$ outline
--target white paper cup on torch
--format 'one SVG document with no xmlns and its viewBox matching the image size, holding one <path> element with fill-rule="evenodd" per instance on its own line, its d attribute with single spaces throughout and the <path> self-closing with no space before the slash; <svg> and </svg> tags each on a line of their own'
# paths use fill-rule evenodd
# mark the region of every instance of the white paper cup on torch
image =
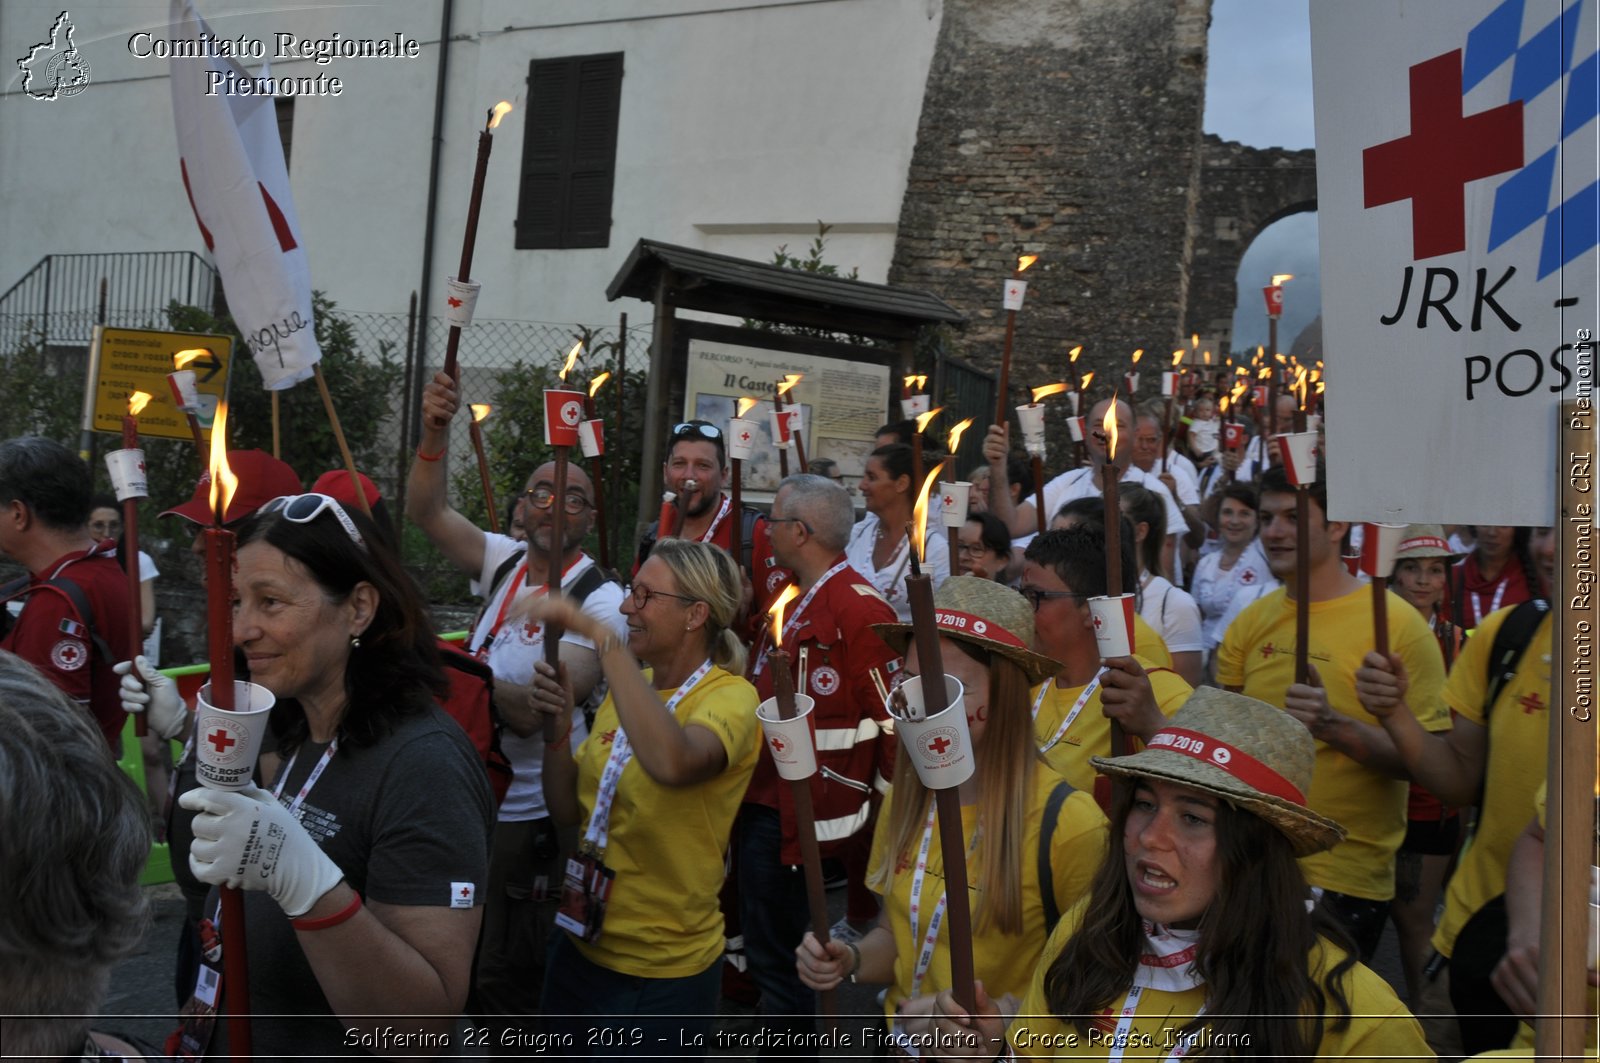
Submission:
<svg viewBox="0 0 1600 1063">
<path fill-rule="evenodd" d="M 1180 373 L 1174 371 L 1162 371 L 1161 396 L 1165 398 L 1177 397 Z"/>
<path fill-rule="evenodd" d="M 1082 416 L 1074 416 L 1068 419 L 1068 426 L 1072 441 L 1076 443 L 1084 443 L 1086 434 L 1086 418 Z"/>
<path fill-rule="evenodd" d="M 1045 409 L 1042 403 L 1030 403 L 1015 407 L 1021 427 L 1025 449 L 1031 454 L 1043 455 L 1045 443 Z"/>
<path fill-rule="evenodd" d="M 604 453 L 604 422 L 599 419 L 591 419 L 580 422 L 578 429 L 579 442 L 583 456 L 590 459 L 602 457 Z"/>
<path fill-rule="evenodd" d="M 1369 523 L 1364 524 L 1359 569 L 1376 580 L 1387 580 L 1393 572 L 1400 543 L 1408 525 L 1388 523 Z"/>
<path fill-rule="evenodd" d="M 786 720 L 780 717 L 776 698 L 770 698 L 762 702 L 757 710 L 767 746 L 779 774 L 785 780 L 805 780 L 816 774 L 817 768 L 813 740 L 808 719 L 814 707 L 814 699 L 809 696 L 796 694 L 795 699 L 796 716 Z"/>
<path fill-rule="evenodd" d="M 958 482 L 941 483 L 942 523 L 945 528 L 962 528 L 966 522 L 968 514 L 970 490 L 972 485 L 968 482 Z"/>
<path fill-rule="evenodd" d="M 1133 654 L 1136 602 L 1134 594 L 1126 593 L 1121 595 L 1092 597 L 1088 599 L 1099 653 L 1102 658 L 1122 657 Z"/>
<path fill-rule="evenodd" d="M 907 752 L 920 779 L 928 789 L 949 789 L 960 785 L 975 773 L 975 758 L 964 705 L 964 691 L 958 678 L 945 675 L 948 708 L 924 719 L 910 719 L 899 710 L 891 699 L 889 711 L 895 722 L 895 737 Z M 909 705 L 920 712 L 925 704 L 921 675 L 906 680 L 899 688 Z"/>
<path fill-rule="evenodd" d="M 1081 405 L 1081 393 L 1077 390 L 1071 390 L 1066 393 L 1066 397 L 1070 405 L 1070 416 L 1079 416 Z"/>
<path fill-rule="evenodd" d="M 931 396 L 925 393 L 900 399 L 902 415 L 904 419 L 915 419 L 928 413 L 931 407 Z"/>
<path fill-rule="evenodd" d="M 1138 372 L 1127 372 L 1124 376 L 1125 389 L 1129 395 L 1137 394 L 1140 375 Z"/>
<path fill-rule="evenodd" d="M 118 502 L 149 496 L 148 480 L 144 452 L 140 449 L 120 449 L 106 453 L 105 460 L 111 482 Z"/>
<path fill-rule="evenodd" d="M 780 447 L 793 448 L 795 439 L 802 429 L 801 412 L 796 409 L 775 410 L 771 414 L 772 435 L 775 443 Z"/>
<path fill-rule="evenodd" d="M 185 369 L 172 372 L 167 375 L 175 404 L 182 413 L 196 412 L 200 405 L 196 373 L 192 370 Z"/>
<path fill-rule="evenodd" d="M 453 277 L 448 277 L 446 281 L 447 295 L 444 317 L 449 325 L 463 328 L 471 326 L 477 301 L 481 290 L 481 283 L 476 281 L 461 281 Z"/>
<path fill-rule="evenodd" d="M 727 439 L 728 458 L 736 460 L 748 460 L 752 454 L 757 435 L 757 421 L 741 418 L 734 418 L 729 420 L 729 433 Z"/>
<path fill-rule="evenodd" d="M 1316 482 L 1315 449 L 1318 435 L 1312 432 L 1278 434 L 1273 439 L 1290 483 L 1296 486 L 1309 485 Z"/>
<path fill-rule="evenodd" d="M 1003 292 L 1003 309 L 1007 311 L 1020 311 L 1023 307 L 1028 283 L 1025 279 L 1013 278 L 1006 282 Z"/>
<path fill-rule="evenodd" d="M 236 711 L 221 710 L 210 704 L 211 683 L 202 686 L 197 696 L 194 739 L 197 756 L 196 775 L 201 785 L 217 790 L 241 790 L 249 785 L 267 727 L 267 720 L 275 701 L 274 695 L 265 687 L 241 680 L 233 682 Z"/>
</svg>

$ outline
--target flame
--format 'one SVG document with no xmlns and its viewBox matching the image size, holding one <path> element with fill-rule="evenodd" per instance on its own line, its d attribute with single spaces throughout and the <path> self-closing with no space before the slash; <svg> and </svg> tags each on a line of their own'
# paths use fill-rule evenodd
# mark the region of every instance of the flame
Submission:
<svg viewBox="0 0 1600 1063">
<path fill-rule="evenodd" d="M 1234 373 L 1238 376 L 1247 376 L 1249 371 L 1246 366 L 1237 366 Z"/>
<path fill-rule="evenodd" d="M 1325 381 L 1318 381 L 1316 385 L 1316 394 L 1320 395 L 1324 393 L 1325 387 Z"/>
<path fill-rule="evenodd" d="M 1131 364 L 1136 367 L 1138 363 L 1144 352 L 1145 351 L 1141 348 L 1134 351 L 1131 357 Z"/>
<path fill-rule="evenodd" d="M 1315 364 L 1316 368 L 1320 370 L 1320 369 L 1324 368 L 1324 364 L 1322 360 L 1318 359 Z"/>
<path fill-rule="evenodd" d="M 1019 257 L 1016 272 L 1020 274 L 1025 271 L 1033 264 L 1037 261 L 1039 256 L 1035 255 L 1025 255 Z"/>
<path fill-rule="evenodd" d="M 919 559 L 926 560 L 925 548 L 926 518 L 930 489 L 937 480 L 946 463 L 940 462 L 928 473 L 915 502 L 911 531 L 912 545 Z"/>
<path fill-rule="evenodd" d="M 226 447 L 228 403 L 224 399 L 218 405 L 212 429 L 209 463 L 210 487 L 208 496 L 210 508 L 219 527 L 239 484 L 228 463 Z"/>
<path fill-rule="evenodd" d="M 488 123 L 486 128 L 491 131 L 496 129 L 502 118 L 513 109 L 512 104 L 508 101 L 501 100 L 490 111 Z"/>
<path fill-rule="evenodd" d="M 1090 371 L 1083 376 L 1080 382 L 1080 390 L 1087 391 L 1095 376 L 1094 371 Z"/>
<path fill-rule="evenodd" d="M 470 408 L 474 423 L 480 423 L 486 419 L 492 411 L 492 405 L 488 404 L 470 404 Z"/>
<path fill-rule="evenodd" d="M 151 394 L 140 391 L 135 391 L 130 394 L 128 401 L 128 412 L 130 416 L 138 416 L 153 397 Z"/>
<path fill-rule="evenodd" d="M 736 416 L 742 418 L 752 409 L 758 404 L 758 400 L 751 397 L 742 397 L 738 400 Z"/>
<path fill-rule="evenodd" d="M 1239 381 L 1232 390 L 1231 395 L 1234 403 L 1237 404 L 1249 388 L 1248 379 Z"/>
<path fill-rule="evenodd" d="M 781 648 L 782 644 L 783 608 L 800 593 L 798 587 L 791 581 L 769 609 L 770 625 L 774 646 Z"/>
<path fill-rule="evenodd" d="M 599 390 L 609 379 L 611 375 L 610 371 L 605 371 L 592 379 L 589 386 L 588 396 L 593 399 Z"/>
<path fill-rule="evenodd" d="M 207 348 L 198 348 L 196 349 L 187 349 L 176 352 L 173 356 L 174 369 L 181 370 L 200 357 L 213 353 Z"/>
<path fill-rule="evenodd" d="M 785 394 L 790 390 L 803 378 L 803 374 L 793 373 L 785 375 L 784 381 L 777 386 L 777 394 L 781 396 Z"/>
<path fill-rule="evenodd" d="M 1118 403 L 1115 392 L 1113 392 L 1112 400 L 1102 421 L 1102 427 L 1107 437 L 1107 462 L 1114 464 L 1118 440 L 1117 409 Z"/>
<path fill-rule="evenodd" d="M 1181 348 L 1173 351 L 1172 362 L 1173 368 L 1177 368 L 1181 363 L 1185 354 L 1188 352 Z"/>
<path fill-rule="evenodd" d="M 1191 333 L 1191 349 L 1198 349 L 1199 345 L 1199 339 L 1198 333 Z"/>
<path fill-rule="evenodd" d="M 1068 383 L 1060 382 L 1031 389 L 1032 400 L 1035 404 L 1048 397 L 1068 390 Z"/>
<path fill-rule="evenodd" d="M 1225 395 L 1218 398 L 1217 408 L 1219 416 L 1226 415 L 1230 402 L 1229 396 Z"/>
<path fill-rule="evenodd" d="M 1257 367 L 1265 354 L 1264 349 L 1264 345 L 1258 345 L 1255 355 L 1251 358 L 1251 367 Z"/>
<path fill-rule="evenodd" d="M 1075 363 L 1083 350 L 1083 345 L 1080 344 L 1072 348 L 1072 349 L 1069 353 L 1069 364 Z"/>
<path fill-rule="evenodd" d="M 1209 367 L 1212 363 L 1212 352 L 1207 348 L 1203 353 L 1203 364 Z"/>
<path fill-rule="evenodd" d="M 964 433 L 974 422 L 974 418 L 969 417 L 955 425 L 950 431 L 948 437 L 948 450 L 952 455 L 958 450 L 961 438 Z"/>
<path fill-rule="evenodd" d="M 1272 368 L 1269 366 L 1262 366 L 1257 375 L 1257 379 L 1266 380 L 1270 379 L 1273 374 Z"/>
<path fill-rule="evenodd" d="M 1287 359 L 1283 352 L 1277 352 L 1274 356 L 1275 360 L 1281 365 L 1287 365 Z"/>
<path fill-rule="evenodd" d="M 559 374 L 561 382 L 565 384 L 568 373 L 571 371 L 583 350 L 583 342 L 580 338 L 569 351 L 564 365 Z"/>
<path fill-rule="evenodd" d="M 1310 371 L 1309 377 L 1310 381 L 1314 383 L 1320 380 L 1322 376 L 1322 371 L 1319 369 L 1315 369 Z"/>
<path fill-rule="evenodd" d="M 1308 380 L 1308 372 L 1302 367 L 1297 370 L 1296 378 L 1290 390 L 1298 393 L 1299 408 L 1303 413 L 1307 408 Z"/>
<path fill-rule="evenodd" d="M 921 415 L 916 418 L 916 429 L 919 434 L 923 433 L 934 418 L 943 411 L 943 406 L 932 409 L 926 413 Z"/>
<path fill-rule="evenodd" d="M 920 391 L 925 385 L 927 380 L 927 375 L 914 375 L 908 375 L 903 378 L 903 385 L 907 388 L 915 388 Z"/>
<path fill-rule="evenodd" d="M 1271 281 L 1272 286 L 1278 286 L 1292 279 L 1294 275 L 1290 274 L 1274 274 Z"/>
</svg>

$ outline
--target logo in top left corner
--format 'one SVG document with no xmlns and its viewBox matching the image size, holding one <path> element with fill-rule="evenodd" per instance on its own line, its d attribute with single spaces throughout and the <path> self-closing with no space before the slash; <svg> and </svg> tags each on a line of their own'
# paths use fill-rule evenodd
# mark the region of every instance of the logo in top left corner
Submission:
<svg viewBox="0 0 1600 1063">
<path fill-rule="evenodd" d="M 77 95 L 87 87 L 91 79 L 89 62 L 76 47 L 73 38 L 75 28 L 68 11 L 63 10 L 51 26 L 48 39 L 31 47 L 25 55 L 16 61 L 22 73 L 22 90 L 29 98 L 48 102 Z"/>
</svg>

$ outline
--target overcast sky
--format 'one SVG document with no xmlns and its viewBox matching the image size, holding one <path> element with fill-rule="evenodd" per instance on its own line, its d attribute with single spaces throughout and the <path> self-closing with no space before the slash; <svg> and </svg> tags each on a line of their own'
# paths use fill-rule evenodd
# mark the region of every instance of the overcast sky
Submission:
<svg viewBox="0 0 1600 1063">
<path fill-rule="evenodd" d="M 1214 0 L 1210 33 L 1204 129 L 1208 132 L 1255 147 L 1312 148 L 1314 140 L 1309 28 L 1309 0 Z M 1266 342 L 1267 328 L 1260 289 L 1274 272 L 1294 273 L 1297 278 L 1285 287 L 1285 307 L 1278 345 L 1286 351 L 1299 331 L 1320 312 L 1315 215 L 1304 214 L 1282 219 L 1253 243 L 1241 264 L 1241 292 L 1234 323 L 1234 348 L 1243 349 Z"/>
</svg>

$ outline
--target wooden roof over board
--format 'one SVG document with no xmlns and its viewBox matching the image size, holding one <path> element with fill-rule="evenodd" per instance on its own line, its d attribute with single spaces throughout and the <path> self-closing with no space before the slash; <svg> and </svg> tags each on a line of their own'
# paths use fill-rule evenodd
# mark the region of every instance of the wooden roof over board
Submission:
<svg viewBox="0 0 1600 1063">
<path fill-rule="evenodd" d="M 640 239 L 606 290 L 609 301 L 627 296 L 654 303 L 659 278 L 669 271 L 673 278 L 665 297 L 668 304 L 677 308 L 896 339 L 909 339 L 924 325 L 945 323 L 964 326 L 967 317 L 931 293 L 807 272 L 706 251 Z"/>
</svg>

